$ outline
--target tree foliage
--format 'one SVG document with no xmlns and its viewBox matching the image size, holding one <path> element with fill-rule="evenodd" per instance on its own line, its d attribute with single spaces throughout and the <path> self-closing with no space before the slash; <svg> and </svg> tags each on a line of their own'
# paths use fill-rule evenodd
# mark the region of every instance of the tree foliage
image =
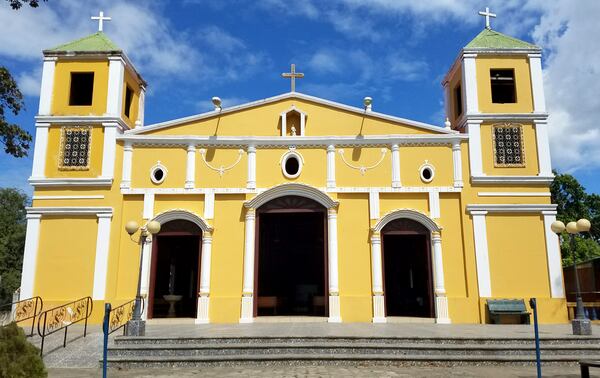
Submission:
<svg viewBox="0 0 600 378">
<path fill-rule="evenodd" d="M 0 191 L 0 303 L 7 303 L 12 301 L 12 295 L 16 289 L 20 286 L 21 273 L 26 229 L 26 212 L 25 208 L 28 203 L 28 197 L 19 190 L 11 188 L 2 188 Z"/>
<path fill-rule="evenodd" d="M 5 108 L 16 115 L 24 108 L 23 97 L 15 81 L 8 70 L 4 67 L 0 65 L 0 141 L 4 146 L 5 152 L 16 157 L 20 157 L 27 156 L 27 152 L 29 148 L 32 136 L 18 125 L 9 123 L 5 118 Z"/>
<path fill-rule="evenodd" d="M 572 175 L 555 173 L 555 178 L 551 186 L 551 192 L 552 202 L 557 204 L 557 219 L 566 224 L 572 221 L 576 221 L 582 218 L 586 218 L 591 221 L 592 227 L 589 233 L 585 233 L 575 237 L 575 262 L 579 263 L 600 256 L 600 247 L 598 243 L 600 240 L 600 196 L 596 194 L 590 194 L 586 193 L 585 188 Z M 563 256 L 563 265 L 571 265 L 573 262 L 573 251 L 570 243 L 569 236 L 565 233 L 561 239 L 561 248 Z"/>
<path fill-rule="evenodd" d="M 19 9 L 25 4 L 29 5 L 30 7 L 35 8 L 39 6 L 40 0 L 6 0 L 14 10 L 18 10 Z M 43 2 L 48 1 L 46 0 L 42 0 Z"/>
</svg>

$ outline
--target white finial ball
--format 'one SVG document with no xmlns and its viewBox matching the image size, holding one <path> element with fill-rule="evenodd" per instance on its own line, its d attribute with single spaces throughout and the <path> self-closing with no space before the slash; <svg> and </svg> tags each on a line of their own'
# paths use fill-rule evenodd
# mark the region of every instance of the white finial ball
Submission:
<svg viewBox="0 0 600 378">
<path fill-rule="evenodd" d="M 451 127 L 451 121 L 450 123 L 449 118 L 446 118 L 445 123 L 444 121 L 445 128 L 450 129 Z"/>
<path fill-rule="evenodd" d="M 364 97 L 363 102 L 364 106 L 366 107 L 371 105 L 372 103 L 372 98 L 367 96 L 368 97 Z"/>
</svg>

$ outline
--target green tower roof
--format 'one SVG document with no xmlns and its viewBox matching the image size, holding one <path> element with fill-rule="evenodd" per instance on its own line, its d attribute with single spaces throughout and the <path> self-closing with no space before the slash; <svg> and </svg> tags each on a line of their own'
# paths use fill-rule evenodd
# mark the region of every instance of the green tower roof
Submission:
<svg viewBox="0 0 600 378">
<path fill-rule="evenodd" d="M 514 49 L 537 50 L 541 50 L 538 46 L 506 35 L 490 29 L 486 28 L 481 32 L 470 42 L 465 47 L 465 49 Z"/>
<path fill-rule="evenodd" d="M 51 53 L 70 52 L 122 52 L 122 50 L 103 33 L 99 31 L 93 34 L 68 43 L 63 44 L 54 48 L 43 51 L 45 52 Z"/>
</svg>

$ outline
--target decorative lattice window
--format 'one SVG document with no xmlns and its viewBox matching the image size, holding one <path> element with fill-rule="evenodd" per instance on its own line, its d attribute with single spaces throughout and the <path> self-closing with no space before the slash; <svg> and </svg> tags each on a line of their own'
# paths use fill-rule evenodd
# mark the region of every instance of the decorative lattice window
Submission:
<svg viewBox="0 0 600 378">
<path fill-rule="evenodd" d="M 503 124 L 493 125 L 494 162 L 496 167 L 525 167 L 525 160 L 523 144 L 523 136 L 522 125 L 509 123 Z"/>
<path fill-rule="evenodd" d="M 65 170 L 85 170 L 89 169 L 89 161 L 91 145 L 91 127 L 63 127 L 61 130 L 61 136 L 60 157 L 59 168 Z"/>
</svg>

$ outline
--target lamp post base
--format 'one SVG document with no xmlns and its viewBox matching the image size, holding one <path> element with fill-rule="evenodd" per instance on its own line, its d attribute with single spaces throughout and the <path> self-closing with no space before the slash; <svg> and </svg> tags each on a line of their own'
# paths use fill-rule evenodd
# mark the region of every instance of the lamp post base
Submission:
<svg viewBox="0 0 600 378">
<path fill-rule="evenodd" d="M 573 334 L 576 335 L 591 335 L 592 333 L 591 323 L 589 319 L 573 319 L 572 322 L 572 326 Z"/>
<path fill-rule="evenodd" d="M 145 336 L 145 327 L 146 323 L 145 320 L 131 320 L 127 323 L 126 330 L 126 335 L 129 336 Z"/>
</svg>

